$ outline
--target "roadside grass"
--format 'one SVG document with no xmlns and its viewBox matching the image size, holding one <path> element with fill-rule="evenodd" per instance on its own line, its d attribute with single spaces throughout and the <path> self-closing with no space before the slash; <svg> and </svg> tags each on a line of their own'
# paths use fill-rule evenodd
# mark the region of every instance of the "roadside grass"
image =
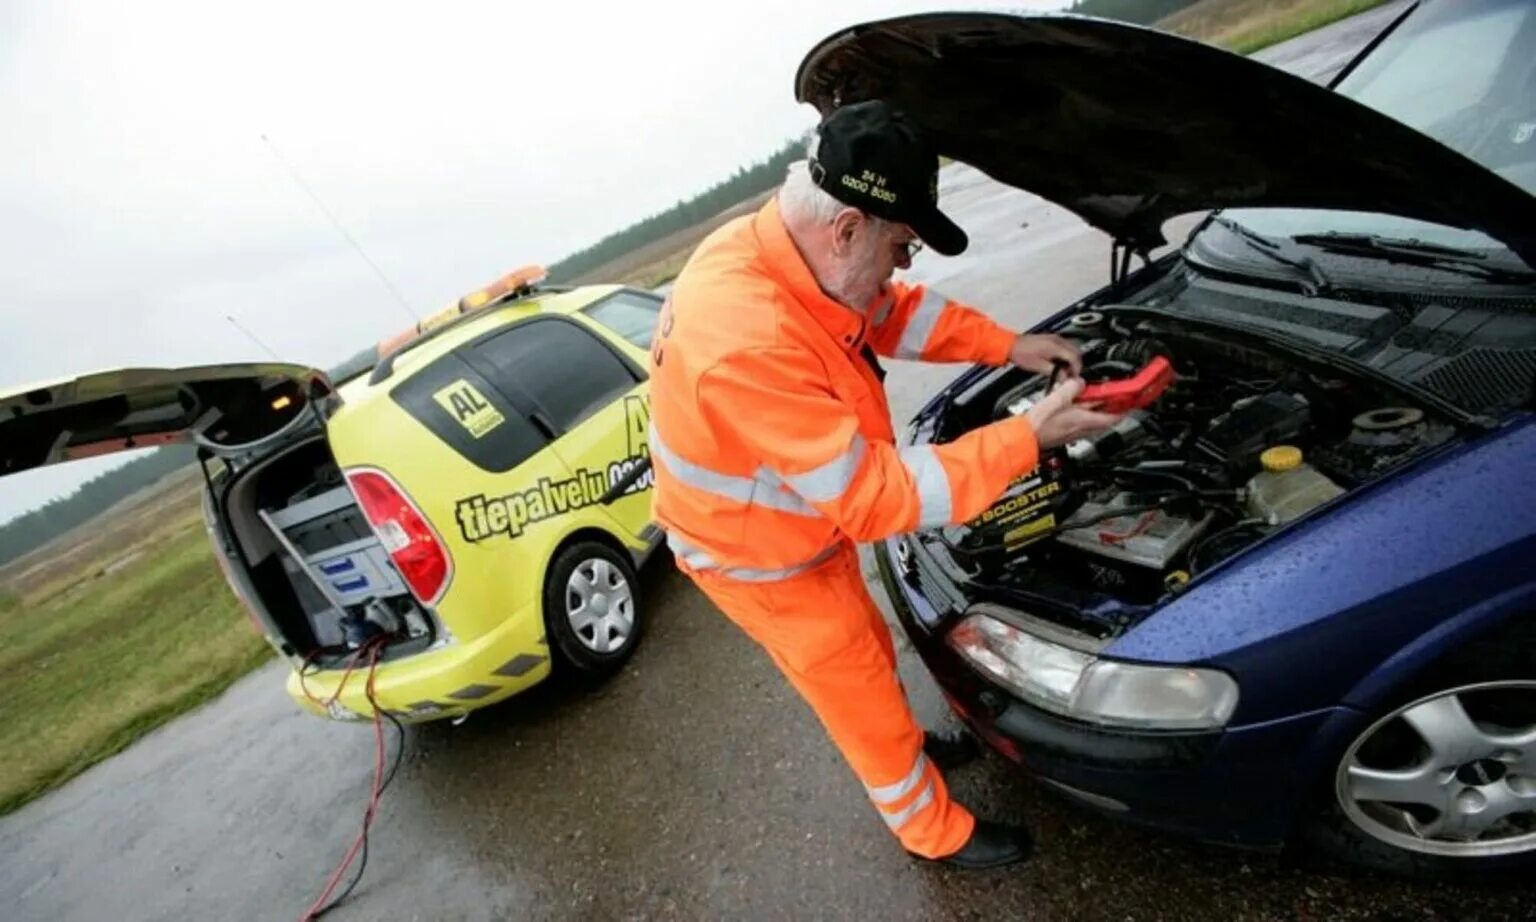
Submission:
<svg viewBox="0 0 1536 922">
<path fill-rule="evenodd" d="M 206 536 L 195 515 L 183 518 L 180 528 L 159 535 L 148 553 L 120 569 L 80 581 L 36 605 L 24 605 L 12 594 L 0 598 L 0 748 L 0 814 L 8 813 L 123 748 L 157 726 L 211 698 L 272 655 L 221 578 Z"/>
<path fill-rule="evenodd" d="M 1379 5 L 1385 0 L 1205 0 L 1177 12 L 1156 23 L 1155 27 L 1219 46 L 1238 54 L 1247 55 Z"/>
<path fill-rule="evenodd" d="M 685 247 L 636 271 L 630 278 L 620 280 L 623 284 L 628 284 L 648 289 L 653 289 L 675 279 L 692 253 L 692 248 Z"/>
<path fill-rule="evenodd" d="M 202 478 L 195 467 L 176 473 L 120 501 L 73 530 L 0 567 L 0 590 L 15 596 L 23 606 L 32 607 L 82 581 L 93 579 L 106 571 L 125 566 L 129 560 L 155 548 L 165 532 L 185 527 L 197 514 L 202 486 Z"/>
</svg>

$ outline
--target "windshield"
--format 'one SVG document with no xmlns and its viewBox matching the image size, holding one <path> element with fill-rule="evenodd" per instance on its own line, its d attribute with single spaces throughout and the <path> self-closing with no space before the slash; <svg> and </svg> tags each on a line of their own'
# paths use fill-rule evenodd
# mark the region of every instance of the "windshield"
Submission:
<svg viewBox="0 0 1536 922">
<path fill-rule="evenodd" d="M 1441 0 L 1424 4 L 1337 86 L 1336 91 L 1378 110 L 1460 152 L 1527 191 L 1536 194 L 1536 5 L 1527 0 Z M 1380 214 L 1300 209 L 1228 209 L 1224 215 L 1269 238 L 1335 232 L 1420 240 L 1465 249 L 1504 250 L 1503 245 L 1482 233 Z"/>
</svg>

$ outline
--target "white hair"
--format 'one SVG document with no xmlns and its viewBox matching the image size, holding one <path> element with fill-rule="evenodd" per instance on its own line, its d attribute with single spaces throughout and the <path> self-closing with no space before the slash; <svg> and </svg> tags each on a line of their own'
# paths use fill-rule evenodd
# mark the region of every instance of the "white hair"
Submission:
<svg viewBox="0 0 1536 922">
<path fill-rule="evenodd" d="M 787 222 L 817 226 L 831 224 L 836 215 L 850 206 L 840 201 L 817 185 L 812 178 L 810 164 L 816 155 L 819 142 L 817 135 L 813 131 L 806 145 L 808 159 L 793 162 L 788 166 L 785 180 L 778 193 L 780 211 Z M 878 232 L 886 224 L 882 219 L 866 214 Z"/>
<path fill-rule="evenodd" d="M 814 183 L 810 171 L 810 160 L 799 160 L 789 165 L 784 183 L 779 191 L 779 207 L 786 221 L 798 224 L 809 224 L 815 226 L 830 224 L 837 214 L 848 206 L 834 198 Z"/>
</svg>

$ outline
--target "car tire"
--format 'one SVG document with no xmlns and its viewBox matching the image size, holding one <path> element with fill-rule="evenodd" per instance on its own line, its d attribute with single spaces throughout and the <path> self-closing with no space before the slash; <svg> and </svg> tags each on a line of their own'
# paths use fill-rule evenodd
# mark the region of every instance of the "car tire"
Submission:
<svg viewBox="0 0 1536 922">
<path fill-rule="evenodd" d="M 1334 761 L 1319 787 L 1313 814 L 1300 831 L 1300 841 L 1314 855 L 1397 876 L 1467 883 L 1501 883 L 1528 878 L 1536 868 L 1536 618 L 1523 618 L 1455 652 L 1381 707 Z M 1479 830 L 1491 817 L 1515 804 L 1519 812 Z M 1459 841 L 1457 831 L 1478 835 L 1477 840 Z M 1413 796 L 1440 804 L 1410 802 Z"/>
<path fill-rule="evenodd" d="M 642 624 L 638 578 L 631 560 L 602 542 L 583 539 L 563 549 L 554 559 L 547 573 L 544 590 L 544 609 L 546 628 L 558 671 L 596 679 L 614 673 L 631 656 L 639 641 Z"/>
</svg>

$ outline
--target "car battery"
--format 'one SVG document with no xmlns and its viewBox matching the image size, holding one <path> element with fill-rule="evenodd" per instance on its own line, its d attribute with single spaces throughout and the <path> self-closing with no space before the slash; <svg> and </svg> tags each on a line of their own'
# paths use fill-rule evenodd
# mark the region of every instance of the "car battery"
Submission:
<svg viewBox="0 0 1536 922">
<path fill-rule="evenodd" d="M 1085 501 L 1077 511 L 1074 520 L 1093 523 L 1074 528 L 1072 519 L 1057 534 L 1058 555 L 1052 560 L 1066 572 L 1076 572 L 1097 588 L 1117 593 L 1139 602 L 1149 602 L 1164 594 L 1168 575 L 1179 558 L 1208 527 L 1214 516 L 1207 512 L 1195 519 L 1171 514 L 1161 509 L 1139 510 L 1124 502 L 1105 504 Z M 1117 508 L 1126 508 L 1125 514 L 1115 515 Z"/>
<path fill-rule="evenodd" d="M 1132 511 L 1113 517 L 1116 506 L 1091 503 L 1084 503 L 1078 511 L 1083 519 L 1100 519 L 1094 524 L 1079 528 L 1066 528 L 1057 538 L 1064 545 L 1103 557 L 1147 568 L 1159 574 L 1168 569 L 1179 554 L 1205 530 L 1213 515 L 1208 513 L 1197 520 L 1174 516 L 1162 510 Z"/>
</svg>

